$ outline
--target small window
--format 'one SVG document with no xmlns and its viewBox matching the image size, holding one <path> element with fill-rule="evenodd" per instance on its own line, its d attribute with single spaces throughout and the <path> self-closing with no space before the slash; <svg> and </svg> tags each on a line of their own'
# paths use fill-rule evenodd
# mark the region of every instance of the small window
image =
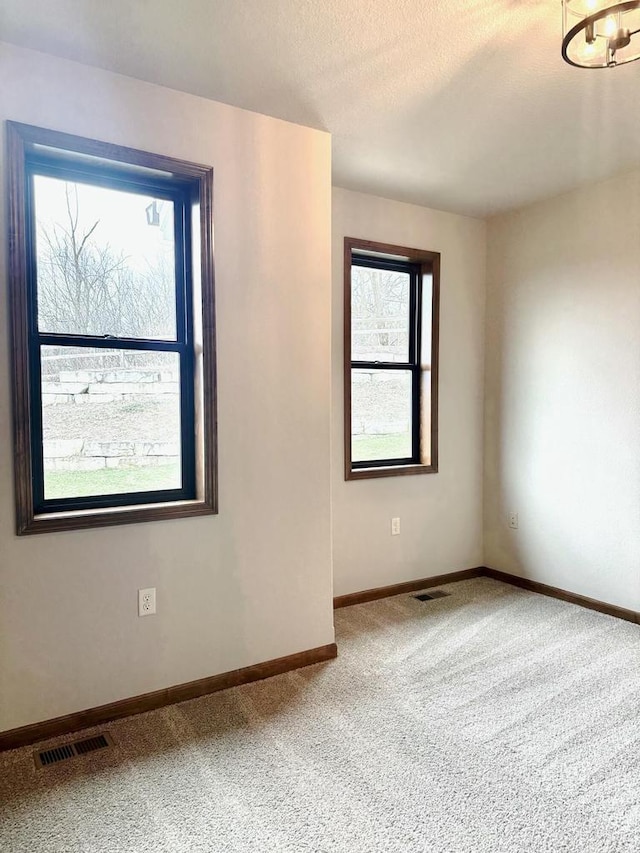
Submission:
<svg viewBox="0 0 640 853">
<path fill-rule="evenodd" d="M 345 437 L 346 479 L 437 472 L 437 371 L 438 349 L 439 253 L 345 238 Z"/>
<path fill-rule="evenodd" d="M 215 360 L 211 205 L 212 169 L 147 153 L 8 122 L 11 175 L 10 285 L 14 350 L 14 399 L 15 467 L 18 533 L 31 533 L 216 512 Z"/>
</svg>

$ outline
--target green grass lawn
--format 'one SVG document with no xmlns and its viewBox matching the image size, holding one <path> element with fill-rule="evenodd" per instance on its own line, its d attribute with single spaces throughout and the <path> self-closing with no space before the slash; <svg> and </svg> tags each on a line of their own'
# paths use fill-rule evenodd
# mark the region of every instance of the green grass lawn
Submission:
<svg viewBox="0 0 640 853">
<path fill-rule="evenodd" d="M 45 471 L 45 499 L 114 494 L 180 488 L 180 464 L 177 464 L 138 468 L 106 468 L 88 471 Z"/>
<path fill-rule="evenodd" d="M 45 499 L 53 499 L 101 495 L 180 488 L 180 464 L 171 465 L 153 466 L 141 468 L 108 468 L 86 471 L 45 471 Z M 410 435 L 404 433 L 373 436 L 353 436 L 353 461 L 368 459 L 385 459 L 404 458 L 411 455 Z"/>
<path fill-rule="evenodd" d="M 399 434 L 389 434 L 373 436 L 369 435 L 353 435 L 352 440 L 352 456 L 354 461 L 369 459 L 384 459 L 405 458 L 411 456 L 411 436 L 405 433 Z"/>
</svg>

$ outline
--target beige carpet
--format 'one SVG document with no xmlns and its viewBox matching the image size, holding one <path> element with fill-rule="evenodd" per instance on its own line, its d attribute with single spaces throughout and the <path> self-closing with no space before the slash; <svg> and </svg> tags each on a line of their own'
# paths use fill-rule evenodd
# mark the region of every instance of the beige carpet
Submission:
<svg viewBox="0 0 640 853">
<path fill-rule="evenodd" d="M 108 725 L 116 748 L 36 772 L 29 748 L 0 755 L 0 850 L 4 853 L 142 853 L 320 851 L 419 853 L 531 853 L 569 851 L 596 853 L 640 850 L 640 627 L 482 578 L 449 586 L 450 597 L 421 604 L 407 595 L 336 612 L 339 660 Z"/>
</svg>

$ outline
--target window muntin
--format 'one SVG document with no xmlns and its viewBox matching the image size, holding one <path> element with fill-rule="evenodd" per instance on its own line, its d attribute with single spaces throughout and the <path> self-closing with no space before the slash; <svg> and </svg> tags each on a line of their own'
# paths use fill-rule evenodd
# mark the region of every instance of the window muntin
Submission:
<svg viewBox="0 0 640 853">
<path fill-rule="evenodd" d="M 437 471 L 437 405 L 439 254 L 349 238 L 345 238 L 345 477 L 349 479 L 405 473 L 427 473 Z"/>
<path fill-rule="evenodd" d="M 14 423 L 17 533 L 29 533 L 212 513 L 217 511 L 215 384 L 215 338 L 212 241 L 212 168 L 29 126 L 8 122 L 10 225 L 10 291 L 14 365 Z"/>
</svg>

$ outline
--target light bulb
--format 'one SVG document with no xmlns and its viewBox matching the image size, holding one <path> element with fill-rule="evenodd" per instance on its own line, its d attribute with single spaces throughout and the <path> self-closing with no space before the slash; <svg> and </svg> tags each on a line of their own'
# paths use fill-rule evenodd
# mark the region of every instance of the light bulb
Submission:
<svg viewBox="0 0 640 853">
<path fill-rule="evenodd" d="M 609 37 L 614 35 L 617 30 L 616 22 L 614 18 L 610 16 L 606 19 L 605 26 L 605 35 Z"/>
<path fill-rule="evenodd" d="M 589 63 L 597 56 L 598 52 L 597 46 L 595 42 L 591 43 L 585 42 L 580 48 L 578 52 L 578 56 L 580 60 L 584 62 Z"/>
</svg>

